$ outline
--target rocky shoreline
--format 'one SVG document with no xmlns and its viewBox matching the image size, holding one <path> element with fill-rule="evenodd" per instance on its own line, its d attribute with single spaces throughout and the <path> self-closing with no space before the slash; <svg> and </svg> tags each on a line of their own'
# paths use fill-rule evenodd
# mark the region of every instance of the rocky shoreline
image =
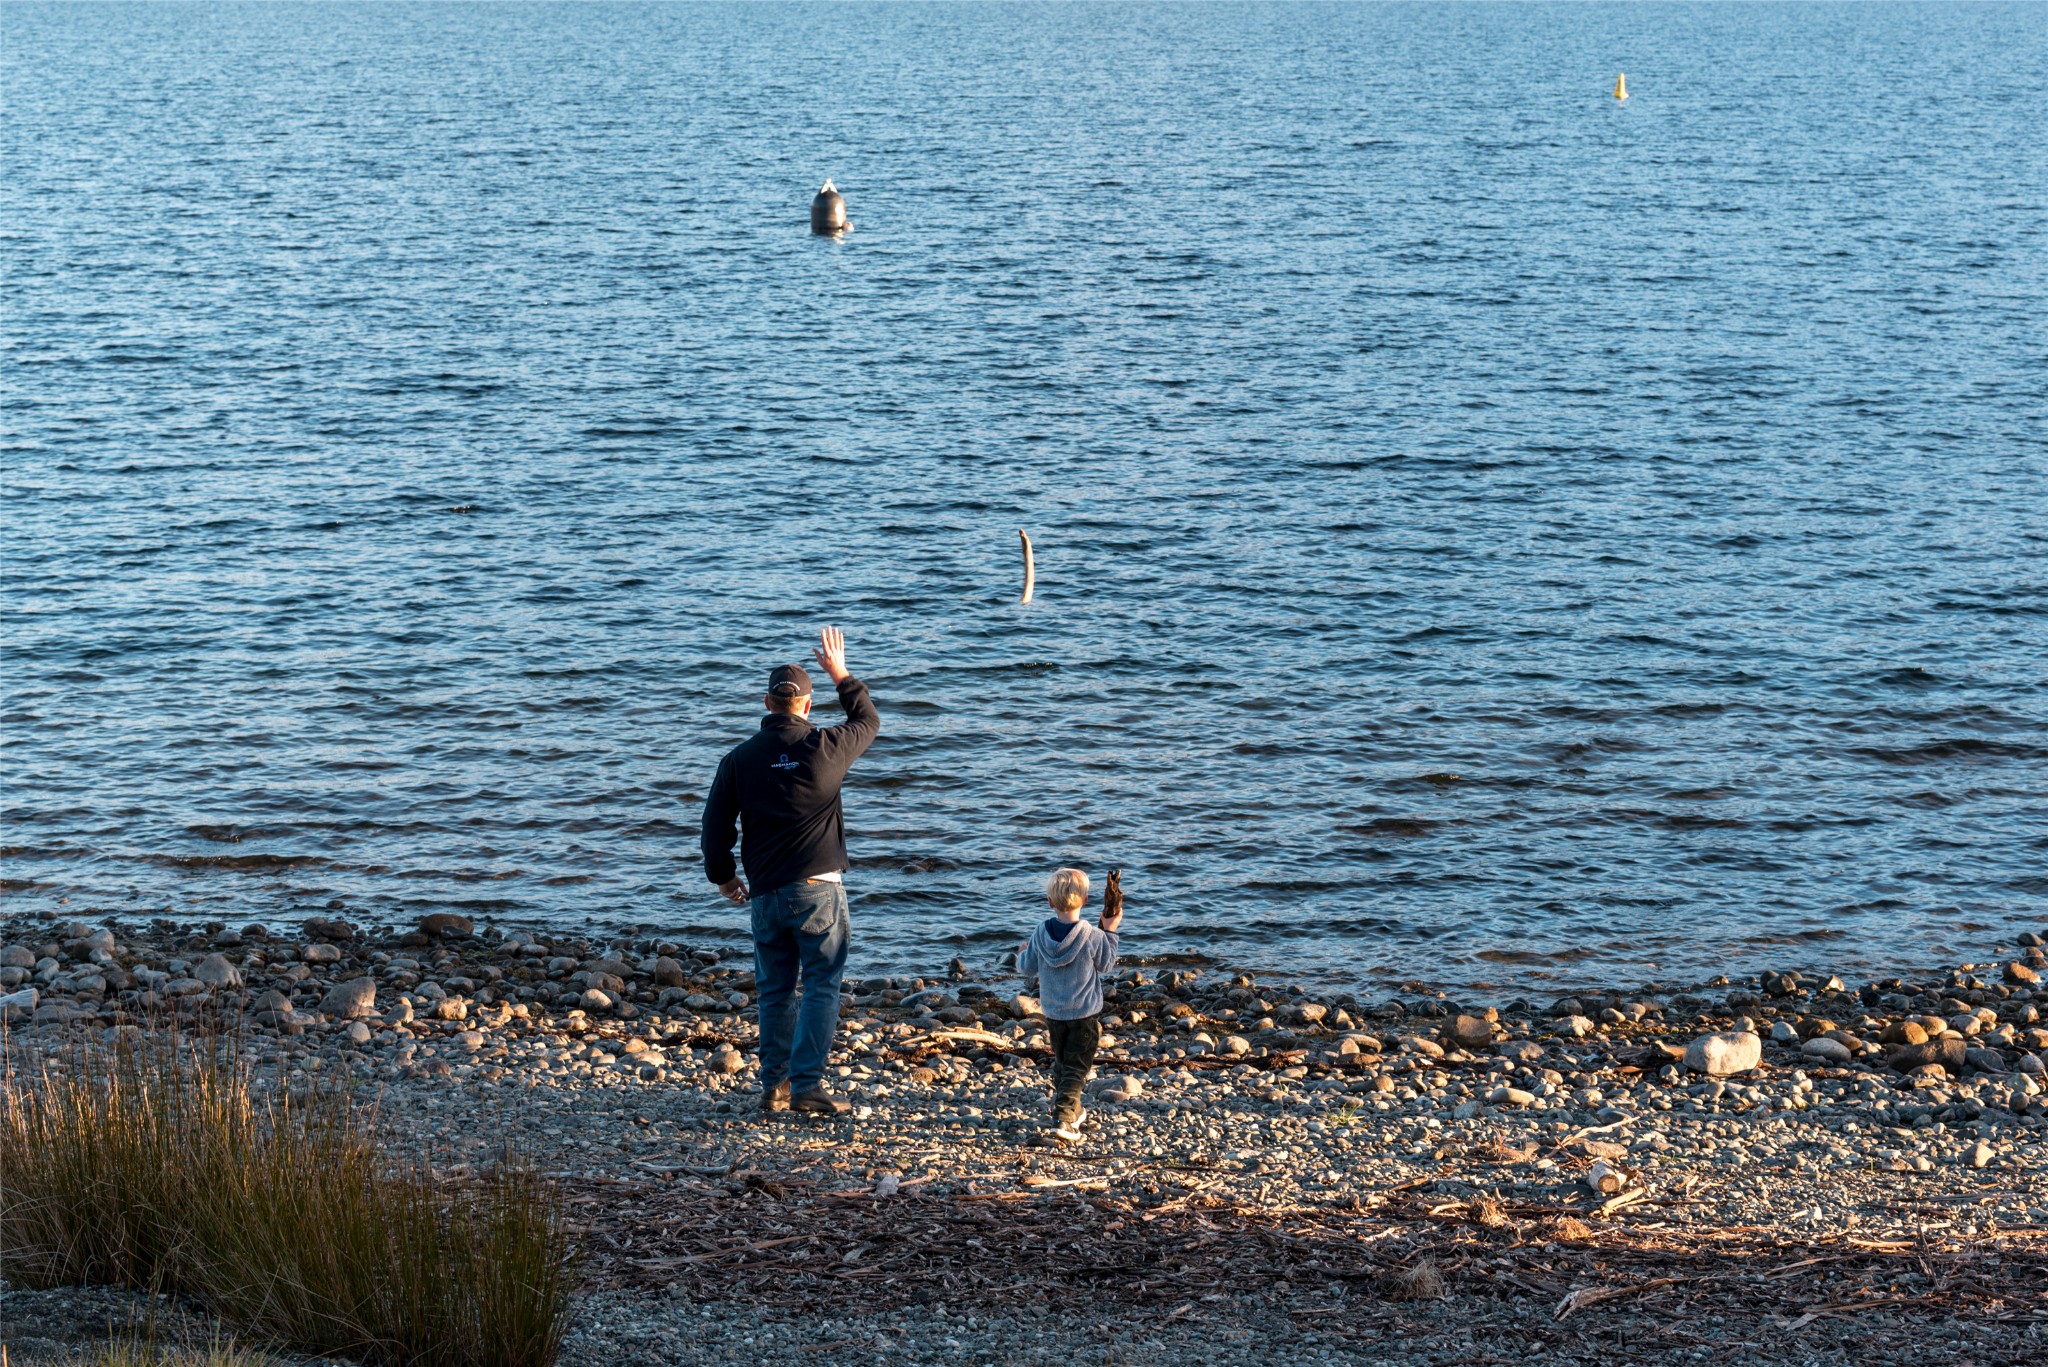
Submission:
<svg viewBox="0 0 2048 1367">
<path fill-rule="evenodd" d="M 2048 1274 L 2048 1187 L 2039 1166 L 2048 1127 L 2043 937 L 2035 934 L 1937 976 L 1856 983 L 1777 972 L 1660 995 L 1616 993 L 1489 1005 L 1425 993 L 1371 1002 L 1261 984 L 1242 974 L 1127 969 L 1112 978 L 1084 1146 L 1047 1145 L 1045 1027 L 1018 979 L 978 980 L 959 963 L 933 978 L 850 980 L 831 1084 L 856 1105 L 845 1120 L 759 1116 L 755 1109 L 751 972 L 710 952 L 644 938 L 611 943 L 485 928 L 442 914 L 400 933 L 318 917 L 287 935 L 257 925 L 99 924 L 20 916 L 0 919 L 0 1003 L 18 1056 L 88 1030 L 117 1031 L 185 1013 L 234 1022 L 252 1055 L 286 1079 L 345 1076 L 379 1088 L 389 1131 L 455 1168 L 515 1147 L 566 1183 L 589 1218 L 593 1305 L 569 1361 L 673 1361 L 648 1343 L 681 1331 L 743 1352 L 792 1277 L 863 1326 L 843 1343 L 790 1344 L 807 1362 L 955 1361 L 968 1343 L 944 1288 L 972 1291 L 1065 1202 L 1125 1269 L 1082 1280 L 1100 1315 L 1158 1320 L 1166 1361 L 1235 1361 L 1217 1335 L 1176 1336 L 1186 1327 L 1279 1314 L 1296 1360 L 1340 1360 L 1389 1313 L 1469 1336 L 1460 1297 L 1513 1319 L 1561 1287 L 1535 1321 L 1564 1344 L 1656 1317 L 1610 1280 L 1690 1249 L 1694 1290 L 1815 1248 L 1748 1316 L 1807 1354 L 1847 1315 L 1899 1319 L 1907 1340 L 1986 1332 L 1979 1359 L 1999 1361 L 1997 1343 L 2047 1347 L 2048 1310 L 2005 1295 L 2008 1273 Z M 1027 1305 L 1073 1282 L 1063 1270 L 1009 1267 L 1025 1307 L 983 1325 L 1007 1361 L 1064 1361 L 1054 1321 L 1034 1340 Z M 1322 1251 L 1243 1262 L 1232 1293 L 1176 1248 L 1230 1244 L 1278 1237 Z M 973 1272 L 930 1253 L 999 1206 L 1011 1236 L 964 1245 Z M 1941 1276 L 1940 1258 L 1989 1259 L 1971 1294 Z M 921 1347 L 886 1329 L 893 1315 L 946 1331 Z M 1419 1299 L 1400 1279 L 1426 1262 L 1445 1285 Z M 1581 1254 L 1595 1257 L 1577 1291 L 1557 1271 Z M 933 1220 L 921 1244 L 888 1222 Z M 1291 1298 L 1341 1293 L 1304 1311 Z"/>
</svg>

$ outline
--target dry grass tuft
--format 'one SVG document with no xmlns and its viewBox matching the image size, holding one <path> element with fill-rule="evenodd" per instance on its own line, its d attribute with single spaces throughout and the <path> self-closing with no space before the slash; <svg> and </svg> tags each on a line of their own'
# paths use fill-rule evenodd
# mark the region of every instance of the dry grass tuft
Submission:
<svg viewBox="0 0 2048 1367">
<path fill-rule="evenodd" d="M 1480 1194 L 1469 1198 L 1466 1204 L 1466 1216 L 1474 1223 L 1486 1228 L 1499 1228 L 1509 1224 L 1509 1218 L 1504 1204 L 1496 1194 Z"/>
<path fill-rule="evenodd" d="M 27 1286 L 106 1284 L 189 1295 L 229 1323 L 304 1352 L 345 1355 L 394 1367 L 548 1367 L 556 1356 L 569 1319 L 574 1247 L 557 1197 L 540 1178 L 512 1164 L 460 1185 L 439 1180 L 421 1162 L 390 1159 L 375 1143 L 375 1114 L 332 1085 L 301 1094 L 260 1088 L 230 1042 L 147 1037 L 73 1046 L 19 1078 L 10 1053 L 0 1124 L 0 1275 Z"/>
<path fill-rule="evenodd" d="M 1574 1241 L 1587 1239 L 1592 1236 L 1592 1229 L 1582 1221 L 1571 1215 L 1558 1216 L 1547 1224 L 1543 1232 L 1550 1238 L 1556 1240 Z"/>
<path fill-rule="evenodd" d="M 265 1354 L 240 1347 L 232 1341 L 210 1343 L 203 1347 L 163 1347 L 150 1338 L 114 1336 L 102 1347 L 75 1361 L 74 1367 L 284 1367 L 279 1361 Z"/>
<path fill-rule="evenodd" d="M 1381 1290 L 1386 1299 L 1399 1301 L 1434 1299 L 1442 1297 L 1445 1292 L 1445 1282 L 1435 1262 L 1426 1258 L 1411 1268 L 1390 1269 L 1381 1277 Z"/>
</svg>

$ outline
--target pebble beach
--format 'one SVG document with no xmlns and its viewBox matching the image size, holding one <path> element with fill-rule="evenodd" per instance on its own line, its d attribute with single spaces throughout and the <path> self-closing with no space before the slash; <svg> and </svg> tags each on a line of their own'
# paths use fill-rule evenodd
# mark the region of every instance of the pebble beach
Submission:
<svg viewBox="0 0 2048 1367">
<path fill-rule="evenodd" d="M 587 1301 L 564 1361 L 672 1363 L 703 1349 L 816 1362 L 1252 1361 L 1286 1348 L 1289 1361 L 1475 1362 L 1488 1325 L 1518 1324 L 1531 1351 L 1677 1361 L 1747 1336 L 1764 1360 L 1847 1362 L 1876 1322 L 1899 1336 L 1899 1361 L 2023 1361 L 2044 1348 L 2048 1254 L 2043 936 L 2030 933 L 1939 973 L 1856 982 L 1785 971 L 1676 991 L 1482 1003 L 1429 992 L 1378 1000 L 1316 994 L 1223 971 L 1123 969 L 1108 983 L 1104 1041 L 1079 1146 L 1049 1138 L 1045 1025 L 1021 980 L 974 978 L 959 962 L 926 978 L 851 979 L 830 1084 L 855 1106 L 842 1120 L 758 1113 L 750 967 L 672 941 L 594 941 L 487 927 L 444 913 L 403 929 L 316 918 L 294 928 L 13 918 L 0 923 L 2 994 L 16 1072 L 92 1031 L 109 1038 L 181 1016 L 232 1026 L 259 1072 L 290 1085 L 345 1078 L 376 1098 L 384 1133 L 454 1173 L 513 1155 L 560 1182 L 584 1231 Z M 22 1361 L 75 1349 L 82 1293 L 9 1291 L 2 1317 Z"/>
</svg>

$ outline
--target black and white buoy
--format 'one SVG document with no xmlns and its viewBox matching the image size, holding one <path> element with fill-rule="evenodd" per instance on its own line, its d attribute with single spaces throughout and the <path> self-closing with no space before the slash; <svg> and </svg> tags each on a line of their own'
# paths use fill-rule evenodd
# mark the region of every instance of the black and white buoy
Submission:
<svg viewBox="0 0 2048 1367">
<path fill-rule="evenodd" d="M 812 201 L 810 210 L 811 232 L 821 235 L 835 235 L 846 231 L 851 226 L 847 218 L 844 199 L 829 178 Z"/>
</svg>

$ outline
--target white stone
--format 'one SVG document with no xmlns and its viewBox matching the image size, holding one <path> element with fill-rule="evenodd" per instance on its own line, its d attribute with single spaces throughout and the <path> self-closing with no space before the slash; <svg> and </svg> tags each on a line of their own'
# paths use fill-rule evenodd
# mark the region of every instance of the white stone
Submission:
<svg viewBox="0 0 2048 1367">
<path fill-rule="evenodd" d="M 316 943 L 305 947 L 301 952 L 301 958 L 308 964 L 322 964 L 338 962 L 341 957 L 341 950 L 332 944 Z"/>
<path fill-rule="evenodd" d="M 242 983 L 242 976 L 238 969 L 223 955 L 217 953 L 206 956 L 192 971 L 192 976 L 209 987 L 224 989 L 240 987 Z"/>
<path fill-rule="evenodd" d="M 1750 1031 L 1730 1031 L 1701 1037 L 1691 1042 L 1686 1051 L 1684 1062 L 1686 1069 L 1716 1077 L 1724 1077 L 1754 1069 L 1762 1059 L 1762 1038 Z"/>
<path fill-rule="evenodd" d="M 0 1020 L 12 1020 L 19 1016 L 31 1016 L 36 1009 L 40 998 L 39 990 L 33 986 L 0 997 Z"/>
</svg>

